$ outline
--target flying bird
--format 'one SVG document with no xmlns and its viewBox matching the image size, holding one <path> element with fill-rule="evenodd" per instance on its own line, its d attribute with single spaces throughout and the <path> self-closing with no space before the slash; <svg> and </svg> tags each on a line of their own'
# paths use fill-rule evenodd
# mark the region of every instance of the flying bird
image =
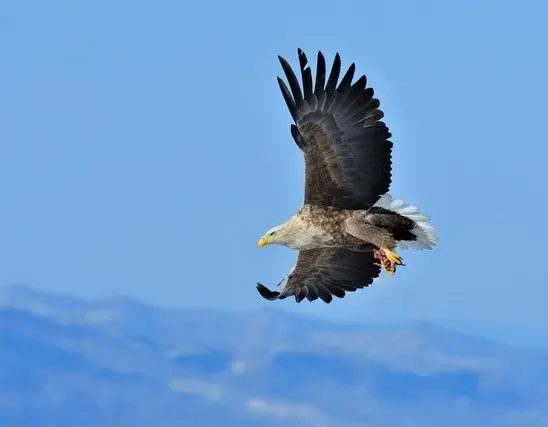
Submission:
<svg viewBox="0 0 548 427">
<path fill-rule="evenodd" d="M 304 202 L 301 208 L 284 223 L 268 230 L 258 241 L 258 247 L 274 244 L 282 245 L 298 251 L 297 262 L 277 286 L 283 286 L 280 291 L 274 291 L 257 282 L 257 289 L 261 296 L 269 300 L 283 299 L 293 296 L 297 302 L 320 299 L 329 304 L 334 297 L 343 298 L 345 294 L 371 285 L 383 270 L 394 275 L 397 267 L 405 264 L 396 249 L 432 249 L 438 242 L 434 227 L 429 222 L 430 218 L 415 207 L 390 195 L 392 136 L 382 119 L 384 115 L 371 87 L 367 87 L 366 75 L 362 75 L 353 83 L 355 64 L 351 64 L 340 81 L 341 59 L 337 52 L 328 77 L 324 55 L 318 51 L 315 78 L 314 82 L 305 52 L 299 49 L 298 54 L 302 86 L 290 65 L 283 57 L 278 56 L 289 86 L 278 76 L 278 83 L 294 123 L 289 127 L 292 137 L 304 157 L 305 171 Z"/>
</svg>

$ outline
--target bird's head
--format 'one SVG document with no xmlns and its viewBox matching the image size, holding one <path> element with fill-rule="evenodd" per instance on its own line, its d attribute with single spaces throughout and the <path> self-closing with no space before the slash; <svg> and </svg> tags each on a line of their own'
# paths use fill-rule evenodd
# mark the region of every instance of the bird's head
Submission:
<svg viewBox="0 0 548 427">
<path fill-rule="evenodd" d="M 294 249 L 298 249 L 302 243 L 303 234 L 306 230 L 306 225 L 303 221 L 300 214 L 296 213 L 284 223 L 280 225 L 271 228 L 261 237 L 257 243 L 258 247 L 261 248 L 270 244 L 276 244 L 288 247 Z"/>
<path fill-rule="evenodd" d="M 285 232 L 283 225 L 279 225 L 270 229 L 258 240 L 257 245 L 260 248 L 270 244 L 284 244 L 283 238 L 284 239 Z"/>
</svg>

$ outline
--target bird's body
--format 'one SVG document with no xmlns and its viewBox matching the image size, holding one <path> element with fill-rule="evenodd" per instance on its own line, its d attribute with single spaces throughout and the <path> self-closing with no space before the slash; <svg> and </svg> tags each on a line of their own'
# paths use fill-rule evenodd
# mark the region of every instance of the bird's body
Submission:
<svg viewBox="0 0 548 427">
<path fill-rule="evenodd" d="M 285 279 L 286 284 L 281 292 L 271 290 L 258 283 L 259 293 L 266 299 L 282 299 L 293 295 L 298 303 L 305 298 L 312 301 L 318 298 L 329 304 L 333 296 L 342 298 L 348 292 L 370 285 L 383 268 L 392 275 L 402 261 L 395 248 L 431 249 L 438 242 L 427 216 L 419 212 L 418 208 L 393 198 L 388 192 L 391 179 L 391 135 L 381 119 L 383 114 L 371 88 L 367 88 L 365 75 L 352 84 L 355 67 L 353 63 L 338 84 L 341 62 L 338 53 L 326 83 L 325 57 L 319 52 L 315 85 L 305 54 L 299 49 L 299 59 L 303 85 L 302 90 L 287 60 L 279 58 L 289 83 L 289 89 L 279 77 L 279 85 L 295 124 L 291 126 L 291 133 L 305 160 L 305 194 L 303 206 L 284 223 L 269 230 L 258 242 L 259 248 L 269 244 L 280 244 L 299 251 L 297 262 Z"/>
<path fill-rule="evenodd" d="M 403 233 L 408 232 L 414 225 L 410 219 L 388 212 L 371 212 L 367 210 L 360 210 L 340 209 L 328 206 L 316 206 L 306 204 L 283 225 L 290 237 L 283 242 L 285 246 L 298 250 L 305 250 L 321 248 L 343 248 L 353 250 L 370 250 L 372 246 L 394 248 L 398 241 L 394 238 L 393 229 Z M 357 237 L 355 229 L 361 227 L 363 232 Z"/>
</svg>

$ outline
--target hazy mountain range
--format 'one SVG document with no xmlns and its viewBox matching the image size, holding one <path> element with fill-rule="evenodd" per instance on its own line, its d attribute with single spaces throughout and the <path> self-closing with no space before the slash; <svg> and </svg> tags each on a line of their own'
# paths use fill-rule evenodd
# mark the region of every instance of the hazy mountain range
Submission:
<svg viewBox="0 0 548 427">
<path fill-rule="evenodd" d="M 292 315 L 277 309 L 247 313 L 159 309 L 125 298 L 86 300 L 42 293 L 27 287 L 3 287 L 0 291 L 0 426 L 119 427 L 268 427 L 272 426 L 355 427 L 496 427 L 500 426 L 533 427 L 548 426 L 548 349 L 506 345 L 464 335 L 429 324 L 412 324 L 400 326 L 357 326 L 319 321 Z"/>
</svg>

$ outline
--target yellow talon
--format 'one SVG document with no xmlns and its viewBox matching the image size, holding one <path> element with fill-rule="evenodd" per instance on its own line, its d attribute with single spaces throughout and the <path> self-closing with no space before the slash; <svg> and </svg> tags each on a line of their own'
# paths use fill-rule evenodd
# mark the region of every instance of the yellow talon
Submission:
<svg viewBox="0 0 548 427">
<path fill-rule="evenodd" d="M 387 257 L 393 264 L 400 265 L 402 264 L 402 259 L 398 254 L 387 249 L 385 249 L 384 252 Z"/>
<path fill-rule="evenodd" d="M 382 248 L 374 252 L 374 258 L 379 260 L 380 267 L 385 269 L 388 274 L 394 274 L 396 270 L 396 266 L 401 265 L 403 266 L 402 258 L 396 253 L 386 248 Z"/>
</svg>

